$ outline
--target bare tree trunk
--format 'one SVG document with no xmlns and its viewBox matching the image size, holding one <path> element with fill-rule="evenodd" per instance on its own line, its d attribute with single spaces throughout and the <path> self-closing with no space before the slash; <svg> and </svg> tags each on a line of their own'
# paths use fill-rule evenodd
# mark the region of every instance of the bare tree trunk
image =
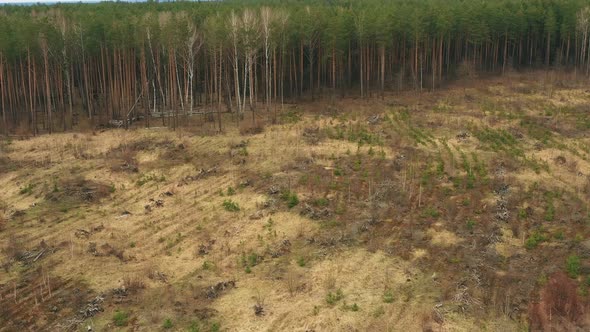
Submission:
<svg viewBox="0 0 590 332">
<path fill-rule="evenodd" d="M 147 35 L 148 45 L 150 50 L 150 54 L 152 58 L 152 62 L 153 66 L 154 74 L 156 77 L 157 84 L 159 89 L 158 90 L 160 93 L 162 99 L 162 103 L 164 103 L 165 99 L 165 97 L 158 68 L 158 62 L 156 57 L 154 53 L 151 41 L 151 36 L 149 28 L 147 31 Z M 154 110 L 155 110 L 157 103 L 157 98 L 154 90 Z M 154 81 L 152 79 L 152 85 L 156 85 Z M 162 121 L 164 121 L 164 116 L 162 116 Z"/>
<path fill-rule="evenodd" d="M 222 93 L 222 77 L 223 65 L 222 67 L 223 59 L 223 48 L 219 46 L 219 71 L 218 86 L 217 90 L 218 90 L 218 124 L 219 132 L 222 132 L 222 121 L 221 115 Z"/>
<path fill-rule="evenodd" d="M 503 59 L 502 74 L 506 73 L 505 72 L 507 61 L 507 55 L 508 41 L 507 43 L 508 34 L 506 30 L 505 33 L 505 39 L 504 46 Z"/>
<path fill-rule="evenodd" d="M 2 110 L 3 131 L 4 135 L 8 136 L 8 129 L 6 116 L 5 101 L 5 93 L 4 72 L 4 62 L 3 55 L 0 51 L 0 95 L 1 99 L 0 106 Z"/>
<path fill-rule="evenodd" d="M 48 48 L 47 41 L 42 36 L 41 41 L 41 47 L 43 55 L 44 66 L 45 78 L 45 99 L 46 109 L 48 121 L 48 131 L 51 135 L 52 131 L 52 120 L 51 99 L 50 80 L 49 73 L 48 52 Z"/>
<path fill-rule="evenodd" d="M 566 49 L 565 62 L 566 66 L 567 66 L 569 62 L 570 50 L 570 35 L 568 32 L 567 43 Z"/>
<path fill-rule="evenodd" d="M 150 111 L 149 106 L 150 108 L 149 95 L 149 85 L 147 77 L 146 59 L 145 50 L 145 46 L 142 46 L 140 54 L 141 82 L 144 101 L 144 111 L 146 122 L 146 127 L 150 128 Z"/>
<path fill-rule="evenodd" d="M 332 78 L 331 76 L 332 84 L 332 97 L 333 101 L 335 99 L 336 91 L 336 55 L 335 48 L 336 47 L 332 46 L 332 60 L 331 58 L 332 66 Z"/>
<path fill-rule="evenodd" d="M 33 92 L 32 96 L 36 96 L 38 94 L 37 91 L 38 87 L 37 80 L 37 76 L 36 65 L 34 61 L 33 64 Z M 37 115 L 35 109 L 33 108 L 34 104 L 32 104 L 31 112 L 33 112 L 33 120 L 32 118 L 33 124 L 33 135 L 36 135 L 38 130 L 37 125 Z M 30 102 L 34 103 L 33 101 Z"/>
<path fill-rule="evenodd" d="M 364 98 L 364 54 L 363 45 L 361 41 L 360 46 L 360 53 L 359 51 L 360 59 L 360 65 L 359 67 L 360 71 L 359 76 L 360 74 L 360 86 L 361 98 Z"/>
<path fill-rule="evenodd" d="M 88 118 L 92 120 L 92 101 L 90 97 L 89 87 L 88 76 L 87 63 L 86 63 L 84 47 L 83 42 L 82 45 L 82 67 L 84 82 L 84 87 L 88 112 Z M 104 57 L 102 63 L 104 69 Z M 80 35 L 80 39 L 82 40 L 82 35 Z M 101 54 L 102 56 L 102 51 Z"/>
<path fill-rule="evenodd" d="M 237 50 L 234 54 L 234 72 L 235 92 L 235 97 L 237 105 L 237 112 L 238 124 L 239 122 L 239 118 L 242 112 L 241 103 L 240 91 L 239 82 L 239 72 L 238 65 L 239 67 L 238 61 Z"/>
<path fill-rule="evenodd" d="M 266 111 L 269 112 L 271 93 L 271 89 L 272 85 L 270 81 L 271 81 L 270 68 L 270 56 L 269 49 L 270 51 L 269 39 L 271 31 L 271 25 L 272 13 L 270 7 L 262 7 L 260 16 L 261 18 L 263 38 L 264 40 L 264 47 L 265 65 L 264 69 L 265 77 L 265 97 Z"/>
<path fill-rule="evenodd" d="M 33 134 L 35 137 L 37 128 L 34 106 L 34 96 L 33 91 L 34 87 L 33 83 L 37 81 L 32 77 L 31 60 L 29 47 L 27 49 L 27 63 L 28 81 L 29 103 L 29 109 L 31 122 L 30 126 Z"/>
<path fill-rule="evenodd" d="M 245 110 L 246 100 L 247 91 L 248 75 L 249 60 L 246 54 L 244 61 L 244 75 L 243 80 L 244 78 L 243 85 L 243 90 L 242 109 Z"/>
<path fill-rule="evenodd" d="M 178 67 L 176 59 L 176 53 L 174 49 L 172 52 L 173 53 L 173 57 L 174 75 L 176 79 L 177 87 L 178 94 L 180 98 L 181 109 L 184 114 L 186 114 L 186 112 L 182 95 L 182 90 L 180 82 L 180 76 L 178 73 Z M 175 116 L 175 120 L 178 125 L 178 112 L 176 109 Z"/>
<path fill-rule="evenodd" d="M 299 96 L 302 96 L 303 92 L 304 70 L 303 61 L 304 54 L 303 46 L 303 41 L 301 41 L 300 46 L 300 87 L 300 91 Z"/>
<path fill-rule="evenodd" d="M 273 62 L 271 70 L 272 82 L 272 87 L 273 91 L 271 99 L 271 103 L 274 99 L 274 103 L 276 106 L 277 96 L 277 70 L 278 66 L 276 52 L 276 47 L 273 47 Z"/>
<path fill-rule="evenodd" d="M 548 30 L 547 35 L 547 39 L 546 56 L 546 67 L 548 68 L 550 64 L 551 43 L 551 34 Z"/>
<path fill-rule="evenodd" d="M 381 54 L 381 99 L 385 98 L 385 45 L 381 45 L 379 51 Z"/>
<path fill-rule="evenodd" d="M 313 71 L 313 56 L 314 56 L 312 43 L 311 42 L 308 44 L 309 64 L 310 73 L 309 78 L 309 85 L 311 96 L 312 101 L 314 100 L 314 96 Z"/>
<path fill-rule="evenodd" d="M 431 68 L 432 74 L 431 72 L 432 80 L 432 91 L 436 90 L 435 89 L 435 81 L 437 69 L 436 68 L 437 61 L 436 60 L 436 38 L 433 38 L 432 42 L 431 61 Z"/>
<path fill-rule="evenodd" d="M 252 73 L 253 75 L 253 61 L 251 53 L 248 57 L 248 67 L 249 87 L 249 103 L 250 109 L 252 113 L 252 123 L 255 124 L 255 113 L 253 103 L 253 93 L 254 79 Z"/>
</svg>

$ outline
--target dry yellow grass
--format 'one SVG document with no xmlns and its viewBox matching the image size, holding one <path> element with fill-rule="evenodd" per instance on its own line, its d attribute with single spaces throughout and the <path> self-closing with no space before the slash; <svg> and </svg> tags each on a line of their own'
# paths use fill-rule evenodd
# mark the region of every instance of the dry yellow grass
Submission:
<svg viewBox="0 0 590 332">
<path fill-rule="evenodd" d="M 145 279 L 146 271 L 154 267 L 168 276 L 171 285 L 201 273 L 204 261 L 214 262 L 214 272 L 206 274 L 198 283 L 205 285 L 231 279 L 238 279 L 238 287 L 212 304 L 225 328 L 231 331 L 260 331 L 309 330 L 338 331 L 346 329 L 363 329 L 369 326 L 417 330 L 422 322 L 415 320 L 416 312 L 428 311 L 435 303 L 418 289 L 419 296 L 405 303 L 398 300 L 377 317 L 367 320 L 377 308 L 383 307 L 383 292 L 387 287 L 395 288 L 405 284 L 404 270 L 411 268 L 410 264 L 384 255 L 357 249 L 331 254 L 308 267 L 298 267 L 294 259 L 283 263 L 269 263 L 259 267 L 251 274 L 245 276 L 239 263 L 241 253 L 260 249 L 259 236 L 265 236 L 264 225 L 267 218 L 252 221 L 247 218 L 265 198 L 246 189 L 232 196 L 242 209 L 237 214 L 221 211 L 222 198 L 217 192 L 231 186 L 237 187 L 242 171 L 239 167 L 224 163 L 224 173 L 178 188 L 174 182 L 195 170 L 184 164 L 152 172 L 165 175 L 166 180 L 160 183 L 148 183 L 140 187 L 135 184 L 137 175 L 113 173 L 96 159 L 79 159 L 74 156 L 79 150 L 90 156 L 98 156 L 124 142 L 167 139 L 177 144 L 181 142 L 203 154 L 227 150 L 231 142 L 239 142 L 239 136 L 177 138 L 174 133 L 139 130 L 134 132 L 112 131 L 93 136 L 74 134 L 60 134 L 11 143 L 9 156 L 12 160 L 26 163 L 48 160 L 46 166 L 31 173 L 19 170 L 0 176 L 4 190 L 0 194 L 1 200 L 13 209 L 23 210 L 44 200 L 42 194 L 22 196 L 18 192 L 25 184 L 46 182 L 53 177 L 68 177 L 74 168 L 86 178 L 113 185 L 116 189 L 111 198 L 95 206 L 86 206 L 78 212 L 59 217 L 48 214 L 46 222 L 27 229 L 15 228 L 15 232 L 24 233 L 30 246 L 43 240 L 53 245 L 66 241 L 69 249 L 58 251 L 47 264 L 55 264 L 51 275 L 83 280 L 88 287 L 100 293 L 121 286 L 125 278 L 131 275 Z M 281 173 L 281 168 L 297 159 L 315 156 L 319 164 L 329 164 L 328 156 L 356 148 L 355 144 L 332 141 L 317 146 L 296 148 L 300 139 L 296 127 L 272 129 L 267 133 L 249 138 L 248 152 L 258 172 Z M 292 239 L 310 234 L 316 226 L 309 220 L 289 212 L 279 212 L 272 217 L 277 238 Z M 111 244 L 123 250 L 130 260 L 124 263 L 110 256 L 88 257 L 88 241 Z M 341 310 L 342 302 L 332 307 L 326 304 L 326 294 L 338 288 L 344 292 L 346 304 L 357 303 L 360 312 Z M 146 215 L 143 208 L 150 200 L 169 190 L 174 190 L 174 196 L 166 200 L 164 207 Z M 215 248 L 207 257 L 196 256 L 197 245 L 208 238 L 216 239 Z M 137 159 L 140 165 L 159 162 L 158 150 L 138 152 Z M 103 224 L 104 230 L 91 236 L 90 240 L 77 238 L 73 235 L 77 229 L 86 229 Z M 256 296 L 261 296 L 268 307 L 266 316 L 257 317 L 252 314 Z M 297 274 L 296 282 L 301 289 L 290 295 L 286 279 L 289 273 Z M 162 286 L 157 283 L 149 283 L 145 293 L 158 293 Z M 140 322 L 149 326 L 155 320 L 138 313 Z M 111 325 L 107 317 L 95 321 L 96 327 Z M 180 235 L 183 240 L 166 250 L 168 242 Z M 9 280 L 17 275 L 1 271 L 0 280 Z M 276 274 L 273 264 L 283 265 L 287 272 Z M 162 318 L 174 314 L 165 310 L 157 316 Z M 328 278 L 333 278 L 333 287 L 325 286 Z M 122 211 L 129 211 L 132 215 L 122 216 Z M 55 224 L 53 218 L 62 220 Z"/>
<path fill-rule="evenodd" d="M 113 330 L 112 314 L 118 307 L 131 313 L 134 329 L 149 331 L 160 327 L 166 318 L 173 318 L 177 330 L 185 330 L 192 320 L 219 321 L 224 331 L 419 331 L 428 326 L 440 331 L 472 331 L 482 328 L 479 319 L 442 308 L 445 323 L 438 325 L 431 320 L 445 291 L 431 271 L 420 268 L 417 262 L 439 256 L 442 251 L 470 245 L 469 241 L 448 228 L 457 227 L 444 219 L 425 226 L 431 247 L 410 247 L 411 259 L 403 260 L 394 252 L 367 249 L 362 243 L 327 247 L 307 245 L 322 236 L 344 237 L 344 229 L 332 228 L 283 207 L 274 213 L 260 207 L 269 199 L 267 192 L 271 184 L 295 185 L 306 171 L 294 171 L 294 167 L 309 159 L 328 175 L 336 171 L 336 161 L 351 159 L 357 150 L 367 155 L 368 147 L 346 140 L 324 138 L 317 144 L 310 144 L 302 137 L 307 127 L 329 128 L 338 120 L 309 111 L 298 123 L 268 126 L 263 133 L 245 137 L 230 126 L 224 134 L 212 136 L 152 129 L 112 130 L 94 134 L 58 134 L 14 141 L 4 146 L 2 152 L 17 167 L 0 175 L 0 203 L 6 207 L 3 218 L 10 219 L 15 211 L 33 211 L 17 221 L 11 221 L 1 234 L 4 246 L 8 237 L 22 238 L 26 249 L 32 249 L 42 241 L 60 250 L 40 260 L 40 265 L 48 267 L 49 278 L 79 281 L 95 293 L 107 293 L 120 286 L 130 277 L 142 279 L 146 287 L 132 300 L 121 305 L 111 304 L 90 323 L 98 330 Z M 435 143 L 421 146 L 405 135 L 393 144 L 381 146 L 382 159 L 390 161 L 402 155 L 401 145 L 411 145 L 423 153 L 447 153 L 441 147 L 445 140 L 459 161 L 457 151 L 474 152 L 486 161 L 492 156 L 474 136 L 464 141 L 456 137 L 456 127 L 472 128 L 487 125 L 505 129 L 518 124 L 517 120 L 482 117 L 481 105 L 465 99 L 465 95 L 493 97 L 499 104 L 515 100 L 518 86 L 491 84 L 484 88 L 458 88 L 428 94 L 422 107 L 428 116 L 415 121 L 420 124 L 432 123 Z M 585 188 L 579 174 L 590 175 L 590 163 L 568 151 L 548 147 L 530 151 L 532 156 L 547 163 L 550 171 L 538 174 L 528 168 L 516 171 L 509 175 L 524 187 L 535 182 L 549 183 L 580 194 Z M 113 187 L 108 197 L 97 202 L 64 206 L 54 202 L 46 210 L 46 198 L 54 189 L 59 192 L 62 181 L 79 177 Z M 522 98 L 522 112 L 533 114 L 535 103 L 575 106 L 588 102 L 581 89 L 556 90 L 551 97 L 538 92 Z M 351 123 L 364 123 L 367 115 L 396 113 L 386 102 L 349 101 L 336 105 Z M 109 153 L 123 145 L 131 147 L 141 143 L 146 145 L 134 152 L 140 172 L 114 171 Z M 500 255 L 507 258 L 524 253 L 523 238 L 514 238 L 506 226 L 501 241 L 492 245 Z M 521 322 L 490 314 L 485 324 L 489 330 L 515 330 Z M 106 244 L 123 251 L 123 261 L 112 255 L 93 256 L 89 251 L 90 242 Z M 236 280 L 236 287 L 225 291 L 216 300 L 204 297 L 207 288 L 227 280 Z M 17 267 L 0 271 L 0 285 L 15 283 L 22 272 Z M 291 244 L 289 250 L 275 259 L 268 254 L 286 240 Z M 316 196 L 303 185 L 298 193 L 300 201 L 309 201 Z M 212 167 L 218 171 L 194 181 L 182 181 Z M 244 267 L 244 260 L 251 254 L 265 257 L 252 266 Z M 226 199 L 239 204 L 238 212 L 225 211 L 222 205 Z M 97 226 L 105 227 L 86 238 L 75 236 L 80 229 L 89 231 Z M 344 294 L 335 304 L 328 304 L 326 296 L 339 290 Z M 167 283 L 147 278 L 154 270 L 167 276 Z M 489 193 L 481 199 L 481 205 L 492 207 L 496 199 Z M 419 96 L 403 94 L 395 99 L 413 104 Z M 263 301 L 265 314 L 256 317 L 252 306 Z M 393 230 L 403 218 L 394 214 L 387 219 Z M 452 166 L 445 154 L 446 167 L 463 175 L 458 161 Z M 588 139 L 563 138 L 562 143 L 573 146 Z M 431 109 L 443 105 L 457 115 L 453 116 Z M 562 155 L 571 165 L 557 165 L 553 160 Z M 206 254 L 199 254 L 199 246 L 212 243 Z M 208 318 L 199 318 L 202 309 L 212 310 Z M 384 295 L 390 289 L 393 293 L 392 301 L 384 301 Z M 244 151 L 234 147 L 243 141 L 248 141 Z M 22 189 L 32 184 L 31 193 L 21 194 Z M 413 160 L 418 170 L 426 160 Z M 241 182 L 256 179 L 253 183 L 242 188 Z M 160 208 L 150 199 L 164 201 Z M 427 205 L 423 204 L 412 204 L 412 210 Z M 338 200 L 340 195 L 331 194 L 328 198 Z M 522 144 L 528 147 L 533 143 L 525 139 Z M 177 155 L 168 154 L 175 149 L 180 149 Z M 227 194 L 230 186 L 236 193 Z"/>
</svg>

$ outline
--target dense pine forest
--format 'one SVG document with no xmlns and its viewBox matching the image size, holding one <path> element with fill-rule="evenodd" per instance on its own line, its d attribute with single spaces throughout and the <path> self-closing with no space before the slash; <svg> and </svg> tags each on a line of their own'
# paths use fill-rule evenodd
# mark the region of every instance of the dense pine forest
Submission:
<svg viewBox="0 0 590 332">
<path fill-rule="evenodd" d="M 143 119 L 146 126 L 154 125 L 176 127 L 185 115 L 206 114 L 222 127 L 222 113 L 231 113 L 234 119 L 256 120 L 257 114 L 279 109 L 284 102 L 346 96 L 377 97 L 390 90 L 434 90 L 446 79 L 476 72 L 502 73 L 511 69 L 563 67 L 586 75 L 590 67 L 590 2 L 586 0 L 537 0 L 465 1 L 461 0 L 277 1 L 259 1 L 189 2 L 128 4 L 124 3 L 12 6 L 0 7 L 0 104 L 3 133 L 47 133 L 69 130 L 80 123 L 127 125 L 133 119 Z"/>
</svg>

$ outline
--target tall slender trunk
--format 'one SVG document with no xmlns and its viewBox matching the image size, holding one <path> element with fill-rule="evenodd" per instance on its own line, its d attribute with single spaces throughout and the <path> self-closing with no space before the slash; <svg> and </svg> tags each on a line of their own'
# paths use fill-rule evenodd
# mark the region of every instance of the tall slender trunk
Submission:
<svg viewBox="0 0 590 332">
<path fill-rule="evenodd" d="M 314 55 L 312 42 L 310 41 L 308 45 L 309 62 L 309 68 L 310 72 L 309 79 L 309 86 L 312 102 L 314 99 L 314 95 L 313 72 L 314 74 L 313 67 L 313 60 Z"/>
<path fill-rule="evenodd" d="M 44 63 L 45 81 L 45 99 L 46 109 L 48 121 L 48 125 L 47 129 L 50 134 L 52 133 L 52 124 L 51 95 L 50 82 L 49 71 L 48 52 L 47 45 L 42 46 L 43 59 Z"/>
<path fill-rule="evenodd" d="M 4 60 L 2 52 L 0 52 L 0 97 L 1 101 L 0 102 L 0 106 L 2 110 L 3 132 L 7 137 L 8 135 L 8 129 L 6 116 L 5 99 L 5 93 L 4 72 Z"/>
<path fill-rule="evenodd" d="M 249 106 L 252 113 L 252 123 L 255 124 L 255 115 L 253 98 L 254 90 L 254 86 L 255 84 L 253 74 L 253 63 L 254 59 L 253 58 L 252 51 L 249 51 L 248 58 L 247 70 L 248 74 L 249 92 Z"/>
<path fill-rule="evenodd" d="M 503 55 L 503 59 L 502 74 L 504 74 L 506 69 L 507 59 L 508 38 L 508 32 L 506 29 L 505 33 L 504 50 Z"/>
<path fill-rule="evenodd" d="M 38 89 L 37 76 L 38 78 L 36 64 L 37 63 L 33 62 L 33 92 L 32 96 L 37 96 L 38 94 Z M 33 115 L 33 134 L 36 135 L 38 131 L 37 124 L 37 115 L 36 110 L 32 109 Z"/>
<path fill-rule="evenodd" d="M 431 59 L 431 68 L 432 74 L 431 72 L 432 80 L 432 91 L 436 90 L 435 89 L 435 81 L 437 69 L 436 68 L 437 61 L 436 60 L 436 47 L 437 43 L 436 42 L 436 38 L 433 38 L 432 42 Z"/>
<path fill-rule="evenodd" d="M 568 32 L 567 41 L 566 51 L 565 58 L 565 64 L 567 65 L 569 64 L 570 50 L 570 35 Z"/>
<path fill-rule="evenodd" d="M 25 83 L 26 80 L 23 78 L 25 77 L 24 70 L 24 60 L 19 58 L 19 67 L 20 71 L 19 75 L 20 79 L 19 80 L 21 84 L 20 94 L 22 98 L 23 107 L 27 107 L 25 106 L 28 105 L 27 99 L 28 96 L 26 92 L 27 91 Z M 16 117 L 19 122 L 20 120 L 20 114 L 16 113 Z M 20 109 L 21 105 L 19 105 Z"/>
<path fill-rule="evenodd" d="M 146 127 L 150 128 L 150 111 L 149 106 L 150 108 L 149 95 L 149 85 L 147 75 L 145 48 L 146 47 L 142 45 L 140 53 L 140 62 L 141 74 L 140 72 L 141 80 L 143 97 L 144 115 L 146 122 Z"/>
<path fill-rule="evenodd" d="M 148 44 L 150 51 L 150 55 L 151 55 L 154 73 L 159 91 L 162 99 L 162 103 L 166 102 L 165 101 L 165 97 L 161 80 L 159 68 L 159 62 L 158 60 L 159 58 L 154 52 L 151 41 L 151 35 L 149 30 L 148 28 L 147 35 Z M 157 105 L 157 98 L 154 90 L 154 105 Z M 151 82 L 154 86 L 156 85 L 154 81 Z M 162 121 L 164 121 L 164 116 L 162 116 Z M 154 109 L 156 108 L 155 106 Z"/>
<path fill-rule="evenodd" d="M 299 96 L 301 96 L 303 95 L 303 91 L 304 71 L 303 61 L 304 54 L 303 45 L 303 41 L 301 41 L 300 46 L 300 63 L 299 67 L 300 73 L 300 87 Z"/>
<path fill-rule="evenodd" d="M 239 75 L 239 62 L 237 48 L 237 41 L 234 41 L 234 52 L 233 61 L 234 73 L 235 97 L 237 105 L 237 121 L 239 124 L 239 119 L 241 115 L 242 111 L 240 99 Z"/>
<path fill-rule="evenodd" d="M 248 78 L 249 58 L 245 54 L 243 73 L 244 71 L 243 80 L 243 90 L 242 109 L 245 110 L 247 92 L 248 80 Z"/>
<path fill-rule="evenodd" d="M 218 86 L 217 91 L 218 89 L 218 108 L 217 106 L 218 114 L 218 126 L 219 132 L 222 132 L 222 121 L 221 114 L 222 92 L 222 78 L 223 64 L 222 66 L 223 60 L 223 48 L 219 46 L 219 69 Z M 214 48 L 214 52 L 215 54 L 215 50 Z"/>
<path fill-rule="evenodd" d="M 332 57 L 331 61 L 332 65 L 332 75 L 331 79 L 332 83 L 332 98 L 335 98 L 336 90 L 336 55 L 335 48 L 336 47 L 332 46 Z"/>
<path fill-rule="evenodd" d="M 270 64 L 269 41 L 269 37 L 268 26 L 264 34 L 264 44 L 265 66 L 265 71 L 264 69 L 265 77 L 265 97 L 266 111 L 269 112 L 271 93 L 271 86 Z"/>
<path fill-rule="evenodd" d="M 361 41 L 360 43 L 359 50 L 360 50 L 359 54 L 360 58 L 360 64 L 359 68 L 360 72 L 359 74 L 360 78 L 360 86 L 361 98 L 364 98 L 364 56 L 363 45 Z"/>
<path fill-rule="evenodd" d="M 351 43 L 349 40 L 348 44 L 347 69 L 347 87 L 350 88 L 351 88 L 352 84 L 352 52 Z"/>
<path fill-rule="evenodd" d="M 184 115 L 186 113 L 184 101 L 182 95 L 182 90 L 180 82 L 180 76 L 178 72 L 178 66 L 176 58 L 176 53 L 174 49 L 172 51 L 173 56 L 172 59 L 172 63 L 174 68 L 174 72 L 173 73 L 175 77 L 177 87 L 175 90 L 178 92 L 174 95 L 178 95 L 180 100 L 181 109 Z M 176 110 L 175 115 L 175 119 L 176 120 L 178 125 L 178 110 Z"/>
<path fill-rule="evenodd" d="M 34 84 L 34 80 L 32 77 L 31 59 L 30 52 L 29 48 L 27 48 L 27 63 L 28 81 L 29 103 L 29 109 L 31 122 L 30 125 L 33 135 L 36 135 L 37 129 L 36 119 L 34 107 L 34 96 L 33 91 L 34 87 L 33 82 Z"/>
<path fill-rule="evenodd" d="M 438 59 L 438 77 L 439 85 L 442 80 L 442 76 L 443 58 L 443 43 L 444 37 L 441 33 L 439 40 Z"/>
<path fill-rule="evenodd" d="M 271 100 L 271 103 L 274 99 L 275 110 L 276 109 L 277 97 L 277 73 L 278 69 L 277 58 L 277 50 L 275 46 L 272 51 L 272 61 L 273 63 L 271 71 L 272 73 L 273 92 Z"/>
<path fill-rule="evenodd" d="M 546 66 L 549 67 L 550 65 L 551 46 L 551 33 L 549 30 L 547 33 L 547 37 L 546 56 Z"/>
</svg>

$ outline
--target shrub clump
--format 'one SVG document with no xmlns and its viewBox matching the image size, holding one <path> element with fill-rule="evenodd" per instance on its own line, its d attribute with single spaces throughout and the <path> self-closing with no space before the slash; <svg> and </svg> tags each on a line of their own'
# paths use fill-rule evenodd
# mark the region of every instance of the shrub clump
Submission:
<svg viewBox="0 0 590 332">
<path fill-rule="evenodd" d="M 173 324 L 170 318 L 168 318 L 164 321 L 163 326 L 163 328 L 166 329 L 171 329 L 173 326 Z"/>
<path fill-rule="evenodd" d="M 19 194 L 24 195 L 28 195 L 32 194 L 33 189 L 36 185 L 32 183 L 29 183 L 28 185 L 22 188 L 20 188 L 19 193 Z"/>
<path fill-rule="evenodd" d="M 229 212 L 236 212 L 240 211 L 240 209 L 239 205 L 235 202 L 231 200 L 224 200 L 223 204 L 222 204 L 225 210 Z"/>
<path fill-rule="evenodd" d="M 577 278 L 580 273 L 580 258 L 576 255 L 571 255 L 567 258 L 566 263 L 566 267 L 568 275 L 572 278 Z"/>
<path fill-rule="evenodd" d="M 249 253 L 251 254 L 246 255 L 246 253 L 242 253 L 241 262 L 241 263 L 244 268 L 246 273 L 250 273 L 252 272 L 251 268 L 255 266 L 259 263 L 260 259 L 259 255 L 254 252 Z"/>
<path fill-rule="evenodd" d="M 326 301 L 329 305 L 333 305 L 344 298 L 344 295 L 341 289 L 339 289 L 335 292 L 328 292 L 328 294 L 326 296 Z"/>
<path fill-rule="evenodd" d="M 541 233 L 542 232 L 536 231 L 535 231 L 528 237 L 525 243 L 525 247 L 528 249 L 532 249 L 536 248 L 539 244 L 547 240 L 546 236 Z"/>
<path fill-rule="evenodd" d="M 117 326 L 123 326 L 127 325 L 128 319 L 128 313 L 127 313 L 123 311 L 119 311 L 117 310 L 114 315 L 113 318 L 114 324 Z"/>
<path fill-rule="evenodd" d="M 287 205 L 290 209 L 298 205 L 299 203 L 299 199 L 296 193 L 290 192 L 291 191 L 287 191 L 283 193 L 281 197 L 285 202 L 286 200 Z"/>
</svg>

